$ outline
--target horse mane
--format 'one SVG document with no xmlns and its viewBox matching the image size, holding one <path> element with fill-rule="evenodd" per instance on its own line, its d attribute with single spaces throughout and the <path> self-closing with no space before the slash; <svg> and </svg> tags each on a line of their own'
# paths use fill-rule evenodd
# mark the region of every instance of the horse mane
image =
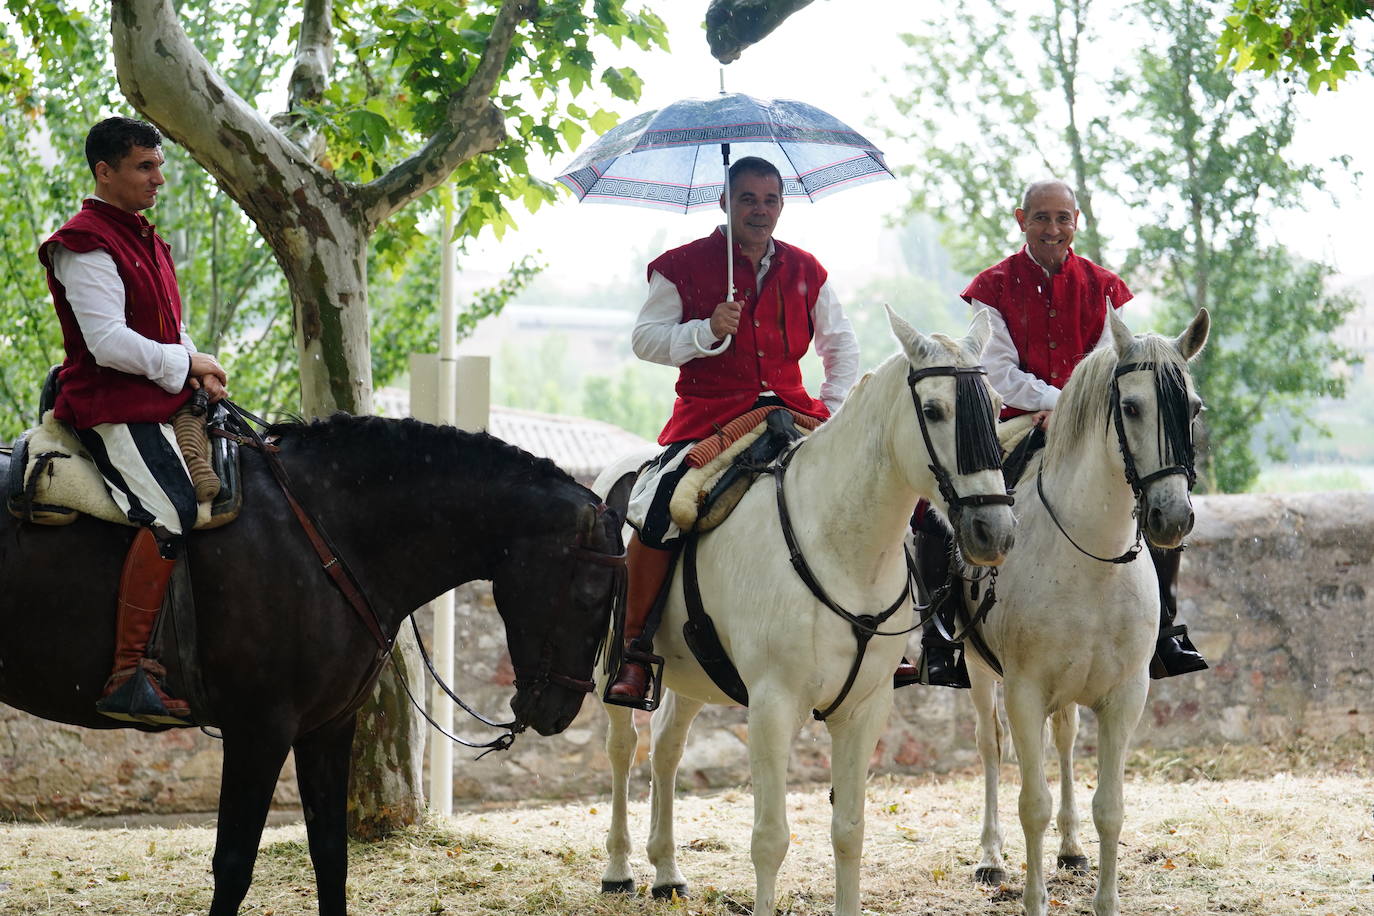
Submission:
<svg viewBox="0 0 1374 916">
<path fill-rule="evenodd" d="M 351 449 L 359 454 L 397 456 L 419 463 L 431 463 L 437 457 L 448 467 L 486 476 L 521 477 L 550 482 L 577 483 L 570 475 L 551 460 L 533 455 L 486 432 L 470 432 L 444 425 L 435 425 L 412 419 L 396 419 L 374 416 L 355 416 L 337 413 L 327 419 L 308 422 L 298 420 L 271 424 L 267 433 L 300 442 L 308 446 Z"/>
<path fill-rule="evenodd" d="M 1083 438 L 1107 429 L 1111 421 L 1110 387 L 1115 371 L 1119 363 L 1115 347 L 1105 345 L 1086 356 L 1073 371 L 1051 415 L 1043 461 L 1047 465 L 1063 460 L 1074 451 Z M 1151 362 L 1170 372 L 1187 377 L 1187 363 L 1171 339 L 1157 334 L 1145 334 L 1135 338 L 1126 358 L 1127 362 Z"/>
</svg>

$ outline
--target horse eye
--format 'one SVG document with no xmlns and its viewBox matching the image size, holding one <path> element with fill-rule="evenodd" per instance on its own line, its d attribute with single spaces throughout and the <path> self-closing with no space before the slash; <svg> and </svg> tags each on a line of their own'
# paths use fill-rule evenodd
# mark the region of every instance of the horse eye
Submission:
<svg viewBox="0 0 1374 916">
<path fill-rule="evenodd" d="M 1205 405 L 1199 400 L 1192 403 L 1191 418 L 1195 420 L 1204 409 L 1205 411 Z"/>
<path fill-rule="evenodd" d="M 923 413 L 927 420 L 933 422 L 938 422 L 944 419 L 944 411 L 937 405 L 927 404 L 923 406 Z"/>
<path fill-rule="evenodd" d="M 1140 409 L 1136 402 L 1130 400 L 1123 402 L 1122 407 L 1123 414 L 1127 417 L 1134 419 L 1140 417 Z"/>
</svg>

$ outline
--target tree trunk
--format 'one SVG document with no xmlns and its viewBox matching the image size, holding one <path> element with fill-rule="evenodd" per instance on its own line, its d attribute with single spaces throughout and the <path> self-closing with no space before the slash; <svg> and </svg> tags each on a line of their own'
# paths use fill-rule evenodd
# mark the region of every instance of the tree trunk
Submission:
<svg viewBox="0 0 1374 916">
<path fill-rule="evenodd" d="M 384 667 L 373 695 L 358 714 L 358 725 L 353 744 L 348 809 L 348 833 L 353 838 L 368 841 L 385 838 L 403 826 L 416 823 L 424 812 L 425 799 L 422 787 L 422 769 L 425 756 L 426 722 L 409 698 L 412 694 L 422 703 L 424 694 L 418 650 L 409 627 L 403 627 L 392 653 L 393 663 Z M 402 678 L 410 685 L 408 692 Z"/>
</svg>

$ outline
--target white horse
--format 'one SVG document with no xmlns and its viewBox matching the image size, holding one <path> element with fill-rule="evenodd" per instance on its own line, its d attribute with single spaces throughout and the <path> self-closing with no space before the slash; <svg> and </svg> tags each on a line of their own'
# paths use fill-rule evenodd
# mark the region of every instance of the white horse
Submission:
<svg viewBox="0 0 1374 916">
<path fill-rule="evenodd" d="M 776 877 L 789 845 L 785 795 L 790 748 L 806 717 L 834 703 L 851 674 L 854 682 L 840 706 L 825 721 L 832 737 L 833 843 L 836 866 L 836 914 L 859 914 L 859 864 L 863 841 L 865 784 L 868 765 L 892 703 L 892 673 L 902 654 L 911 620 L 904 538 L 914 505 L 923 496 L 956 520 L 962 553 L 975 564 L 999 564 L 1012 543 L 1014 522 L 999 469 L 956 472 L 956 428 L 991 431 L 994 396 L 976 370 L 955 374 L 976 365 L 989 335 L 988 320 L 980 315 L 964 340 L 922 335 L 889 311 L 890 322 L 903 349 L 861 380 L 840 410 L 797 447 L 785 476 L 786 498 L 798 546 L 820 586 L 835 603 L 856 614 L 878 613 L 900 600 L 900 609 L 881 628 L 892 635 L 873 637 L 857 673 L 850 672 L 858 653 L 854 630 L 807 588 L 789 561 L 773 479 L 751 488 L 725 522 L 698 541 L 702 601 L 748 691 L 749 750 L 755 813 L 751 852 L 756 875 L 755 914 L 774 913 Z M 650 861 L 655 869 L 654 896 L 685 895 L 688 886 L 675 861 L 672 815 L 674 780 L 690 724 L 705 703 L 732 704 L 700 666 L 682 638 L 685 615 L 681 575 L 675 577 L 653 649 L 665 659 L 663 701 L 652 719 Z M 629 773 L 637 742 L 631 709 L 610 705 L 607 748 L 612 768 L 612 814 L 603 891 L 634 891 L 626 807 Z M 631 456 L 602 474 L 594 488 L 603 495 L 641 464 L 642 456 Z M 958 494 L 955 505 L 940 492 L 936 468 L 948 473 L 945 490 Z M 972 385 L 959 400 L 956 419 L 956 387 Z"/>
<path fill-rule="evenodd" d="M 997 572 L 997 601 L 979 631 L 1001 665 L 1007 718 L 1020 766 L 1019 814 L 1025 837 L 1027 865 L 1023 898 L 1027 916 L 1044 916 L 1047 905 L 1042 846 L 1052 804 L 1043 769 L 1045 720 L 1050 716 L 1060 765 L 1059 866 L 1085 871 L 1088 863 L 1078 840 L 1078 816 L 1073 802 L 1072 759 L 1079 704 L 1093 709 L 1098 721 L 1098 786 L 1093 799 L 1093 816 L 1099 837 L 1100 870 L 1093 911 L 1099 916 L 1118 914 L 1117 850 L 1123 815 L 1122 794 L 1126 746 L 1143 710 L 1159 617 L 1157 578 L 1148 556 L 1124 559 L 1140 550 L 1140 535 L 1161 548 L 1176 547 L 1193 527 L 1191 423 L 1200 406 L 1186 364 L 1204 345 L 1210 327 L 1207 311 L 1201 310 L 1177 340 L 1151 335 L 1136 337 L 1109 308 L 1113 345 L 1093 352 L 1075 369 L 1053 412 L 1044 453 L 1028 467 L 1017 485 L 1018 549 Z M 1006 878 L 997 810 L 997 791 L 1003 736 L 996 708 L 996 676 L 976 652 L 969 651 L 972 692 L 977 715 L 976 740 L 984 771 L 985 805 L 977 880 L 998 885 Z M 966 608 L 977 604 L 965 591 Z"/>
</svg>

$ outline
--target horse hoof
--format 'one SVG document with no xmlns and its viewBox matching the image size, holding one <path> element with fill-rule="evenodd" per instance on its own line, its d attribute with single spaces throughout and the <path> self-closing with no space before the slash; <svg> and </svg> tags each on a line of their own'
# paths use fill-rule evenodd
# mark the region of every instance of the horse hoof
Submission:
<svg viewBox="0 0 1374 916">
<path fill-rule="evenodd" d="M 669 884 L 667 885 L 656 886 L 651 889 L 651 896 L 656 899 L 671 899 L 675 897 L 681 899 L 685 899 L 689 897 L 687 884 Z"/>
<path fill-rule="evenodd" d="M 635 893 L 636 887 L 633 879 L 627 879 L 619 881 L 613 881 L 603 880 L 601 883 L 601 892 L 604 894 L 631 894 Z"/>
<path fill-rule="evenodd" d="M 975 871 L 975 881 L 980 884 L 991 886 L 999 886 L 1006 882 L 1006 873 L 1005 869 L 998 867 L 984 867 L 980 866 Z"/>
<path fill-rule="evenodd" d="M 1057 864 L 1058 868 L 1070 871 L 1078 875 L 1086 875 L 1090 869 L 1090 863 L 1087 857 L 1082 855 L 1068 856 L 1061 855 L 1057 859 Z"/>
</svg>

